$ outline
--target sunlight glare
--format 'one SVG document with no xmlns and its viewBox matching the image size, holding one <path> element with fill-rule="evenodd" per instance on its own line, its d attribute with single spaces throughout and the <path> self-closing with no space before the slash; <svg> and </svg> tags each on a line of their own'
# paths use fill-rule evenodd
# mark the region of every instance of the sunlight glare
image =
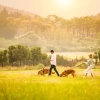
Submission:
<svg viewBox="0 0 100 100">
<path fill-rule="evenodd" d="M 71 2 L 71 0 L 58 0 L 58 4 L 64 6 L 65 5 L 69 5 Z"/>
</svg>

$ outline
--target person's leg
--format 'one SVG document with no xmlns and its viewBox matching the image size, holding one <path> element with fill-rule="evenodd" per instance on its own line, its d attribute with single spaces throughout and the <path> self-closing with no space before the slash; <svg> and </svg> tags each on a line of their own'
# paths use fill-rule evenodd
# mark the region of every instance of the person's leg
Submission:
<svg viewBox="0 0 100 100">
<path fill-rule="evenodd" d="M 53 65 L 54 67 L 53 66 L 54 70 L 59 77 L 59 74 L 57 70 L 55 65 Z"/>
<path fill-rule="evenodd" d="M 85 77 L 87 77 L 88 72 L 87 74 L 86 72 Z"/>
<path fill-rule="evenodd" d="M 93 73 L 91 73 L 92 78 L 93 77 Z"/>
<path fill-rule="evenodd" d="M 49 75 L 51 75 L 51 70 L 52 72 L 53 65 L 51 65 L 49 72 L 48 76 Z"/>
<path fill-rule="evenodd" d="M 85 77 L 84 75 L 83 78 L 86 78 L 88 74 L 89 73 L 85 73 Z"/>
<path fill-rule="evenodd" d="M 92 77 L 93 77 L 93 74 L 92 67 L 90 72 Z"/>
</svg>

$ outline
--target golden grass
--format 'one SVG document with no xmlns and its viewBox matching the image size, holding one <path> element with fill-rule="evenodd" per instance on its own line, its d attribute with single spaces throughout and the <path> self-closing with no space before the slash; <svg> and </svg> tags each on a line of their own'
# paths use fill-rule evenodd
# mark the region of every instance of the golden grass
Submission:
<svg viewBox="0 0 100 100">
<path fill-rule="evenodd" d="M 15 67 L 11 68 L 9 65 L 7 68 L 0 68 L 0 100 L 81 100 L 100 100 L 100 94 L 99 96 L 100 90 L 100 69 L 93 69 L 94 71 L 94 78 L 93 78 L 89 76 L 86 78 L 85 79 L 83 78 L 84 74 L 83 72 L 85 69 L 74 68 L 77 74 L 77 77 L 73 78 L 70 74 L 68 77 L 58 77 L 56 74 L 51 76 L 45 75 L 46 76 L 37 75 L 37 73 L 39 69 L 37 68 L 34 69 L 34 68 L 30 70 L 25 70 L 27 69 L 26 66 L 24 68 L 20 67 L 22 68 Z M 69 67 L 65 67 L 57 66 L 57 69 L 59 72 L 60 73 L 64 70 L 71 68 Z M 50 66 L 46 67 L 49 68 L 49 67 Z"/>
</svg>

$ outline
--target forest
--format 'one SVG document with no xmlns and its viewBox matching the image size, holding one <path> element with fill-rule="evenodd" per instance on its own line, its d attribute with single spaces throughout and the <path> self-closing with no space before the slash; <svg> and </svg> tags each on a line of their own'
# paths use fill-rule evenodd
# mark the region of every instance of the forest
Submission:
<svg viewBox="0 0 100 100">
<path fill-rule="evenodd" d="M 11 45 L 21 44 L 22 45 L 26 45 L 30 48 L 34 46 L 40 46 L 43 51 L 48 52 L 51 48 L 55 50 L 56 51 L 62 52 L 73 51 L 80 51 L 84 52 L 93 51 L 97 50 L 100 46 L 100 14 L 88 16 L 83 16 L 79 18 L 77 17 L 75 17 L 71 19 L 66 19 L 59 17 L 56 15 L 49 15 L 45 18 L 42 17 L 38 15 L 34 15 L 34 17 L 33 17 L 29 15 L 25 15 L 18 12 L 8 12 L 6 8 L 4 8 L 0 13 L 0 48 L 3 49 L 4 49 Z"/>
</svg>

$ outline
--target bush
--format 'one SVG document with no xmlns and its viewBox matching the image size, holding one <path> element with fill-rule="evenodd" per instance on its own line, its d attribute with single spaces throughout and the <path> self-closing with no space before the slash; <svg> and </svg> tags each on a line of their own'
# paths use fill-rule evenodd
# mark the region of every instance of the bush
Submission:
<svg viewBox="0 0 100 100">
<path fill-rule="evenodd" d="M 87 65 L 86 64 L 82 62 L 78 62 L 75 66 L 76 67 L 83 69 L 87 68 Z"/>
<path fill-rule="evenodd" d="M 37 68 L 40 69 L 44 68 L 45 66 L 44 65 L 40 63 L 40 64 L 37 65 Z"/>
</svg>

